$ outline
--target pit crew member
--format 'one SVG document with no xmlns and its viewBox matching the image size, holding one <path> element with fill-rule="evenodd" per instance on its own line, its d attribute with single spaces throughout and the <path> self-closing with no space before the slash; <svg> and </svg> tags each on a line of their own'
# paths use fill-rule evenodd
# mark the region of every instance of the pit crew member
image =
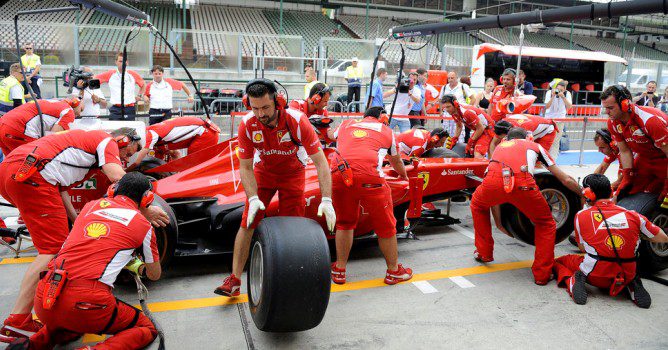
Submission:
<svg viewBox="0 0 668 350">
<path fill-rule="evenodd" d="M 138 167 L 143 159 L 153 151 L 156 158 L 163 158 L 166 152 L 187 148 L 188 154 L 194 153 L 217 144 L 219 139 L 220 129 L 211 121 L 195 117 L 179 117 L 181 118 L 169 119 L 164 121 L 147 127 L 145 143 L 146 147 L 139 152 L 134 163 L 128 170 L 129 171 Z"/>
<path fill-rule="evenodd" d="M 601 96 L 602 104 L 609 117 L 608 124 L 608 129 L 619 150 L 620 167 L 622 168 L 622 179 L 617 191 L 628 190 L 629 194 L 640 192 L 660 193 L 659 200 L 668 208 L 668 202 L 666 198 L 668 191 L 668 116 L 656 108 L 639 106 L 632 103 L 631 93 L 623 86 L 614 85 L 605 89 Z M 634 152 L 636 154 L 635 167 L 633 157 Z"/>
<path fill-rule="evenodd" d="M 8 154 L 16 148 L 22 145 L 33 141 L 41 137 L 43 131 L 45 134 L 68 130 L 75 117 L 79 116 L 81 111 L 80 102 L 79 98 L 70 98 L 61 101 L 49 100 L 38 100 L 39 106 L 42 111 L 42 125 L 40 125 L 40 117 L 35 103 L 28 103 L 15 108 L 0 118 L 0 148 L 4 154 Z"/>
<path fill-rule="evenodd" d="M 619 149 L 616 142 L 612 138 L 610 131 L 605 128 L 597 129 L 594 138 L 594 142 L 597 147 L 599 152 L 605 155 L 605 157 L 599 166 L 594 170 L 593 174 L 604 174 L 612 163 L 617 160 L 619 160 Z M 613 191 L 616 190 L 622 177 L 620 176 L 612 184 Z M 621 175 L 621 163 L 620 166 L 619 173 L 618 175 Z"/>
<path fill-rule="evenodd" d="M 353 232 L 356 227 L 361 210 L 368 214 L 373 223 L 373 229 L 378 238 L 379 246 L 385 258 L 387 267 L 384 283 L 391 285 L 412 279 L 412 270 L 399 264 L 396 234 L 396 220 L 393 213 L 393 205 L 391 191 L 385 180 L 382 165 L 385 155 L 389 156 L 389 162 L 402 179 L 408 180 L 407 174 L 397 148 L 394 134 L 390 128 L 379 121 L 384 109 L 380 107 L 372 107 L 366 111 L 361 121 L 349 119 L 344 121 L 334 133 L 337 138 L 338 158 L 334 160 L 332 183 L 335 209 L 337 213 L 336 232 L 336 248 L 337 260 L 332 264 L 331 275 L 334 283 L 341 284 L 346 283 L 346 266 L 353 241 Z"/>
<path fill-rule="evenodd" d="M 537 116 L 525 114 L 514 114 L 507 116 L 503 119 L 497 122 L 494 127 L 494 137 L 490 146 L 490 153 L 493 153 L 494 149 L 506 135 L 509 129 L 513 127 L 519 127 L 528 131 L 534 142 L 539 144 L 555 158 L 555 149 L 558 153 L 558 143 L 554 143 L 559 131 L 557 126 L 553 121 Z"/>
<path fill-rule="evenodd" d="M 0 165 L 0 195 L 18 209 L 26 225 L 38 254 L 26 272 L 22 281 L 18 298 L 0 333 L 0 342 L 3 336 L 16 337 L 25 337 L 38 330 L 39 324 L 33 322 L 30 314 L 39 274 L 60 249 L 69 232 L 68 220 L 75 222 L 76 213 L 71 203 L 67 190 L 85 179 L 93 171 L 99 168 L 113 182 L 118 181 L 125 173 L 121 165 L 121 159 L 131 156 L 139 148 L 138 140 L 131 139 L 128 135 L 122 134 L 114 137 L 103 131 L 70 130 L 65 132 L 46 136 L 28 144 L 16 148 Z M 157 207 L 152 206 L 143 210 L 146 217 L 155 225 L 164 226 L 169 220 L 165 212 Z"/>
<path fill-rule="evenodd" d="M 152 125 L 171 118 L 173 105 L 173 97 L 174 91 L 182 90 L 186 94 L 188 103 L 193 103 L 194 99 L 190 89 L 182 82 L 169 78 L 163 78 L 164 68 L 159 65 L 154 65 L 151 71 L 153 80 L 147 84 L 144 100 L 149 103 L 149 124 Z"/>
<path fill-rule="evenodd" d="M 448 138 L 447 132 L 441 128 L 436 128 L 431 131 L 421 128 L 418 128 L 409 130 L 396 136 L 396 141 L 398 145 L 400 152 L 409 157 L 420 157 L 429 150 L 443 146 Z"/>
<path fill-rule="evenodd" d="M 492 93 L 492 97 L 490 101 L 487 113 L 495 122 L 504 118 L 505 114 L 497 106 L 502 100 L 516 96 L 519 94 L 515 89 L 515 78 L 516 74 L 515 70 L 511 68 L 508 68 L 503 71 L 501 78 L 502 84 L 495 87 Z"/>
<path fill-rule="evenodd" d="M 587 300 L 586 282 L 598 288 L 608 289 L 610 295 L 614 296 L 626 289 L 631 300 L 640 308 L 650 308 L 651 298 L 636 274 L 636 255 L 640 237 L 659 243 L 668 243 L 668 236 L 641 214 L 615 205 L 611 199 L 612 193 L 611 184 L 606 176 L 601 174 L 590 174 L 583 179 L 584 197 L 591 206 L 578 212 L 575 219 L 575 234 L 578 245 L 584 255 L 569 254 L 556 259 L 554 265 L 558 285 L 566 287 L 569 294 L 577 304 L 585 304 Z"/>
<path fill-rule="evenodd" d="M 278 93 L 276 85 L 268 79 L 254 79 L 247 83 L 245 90 L 244 103 L 251 111 L 243 117 L 238 130 L 240 176 L 247 199 L 239 230 L 235 239 L 232 272 L 214 292 L 229 297 L 238 296 L 241 283 L 240 278 L 248 256 L 252 235 L 259 222 L 265 215 L 264 210 L 278 191 L 278 211 L 280 216 L 303 216 L 305 212 L 305 167 L 307 155 L 313 162 L 317 171 L 322 198 L 318 208 L 319 217 L 324 213 L 329 230 L 333 231 L 336 218 L 331 197 L 331 177 L 328 162 L 321 148 L 319 140 L 307 117 L 302 112 L 287 108 L 287 102 L 284 96 Z"/>
<path fill-rule="evenodd" d="M 298 110 L 302 112 L 308 117 L 310 122 L 314 126 L 320 140 L 325 144 L 329 144 L 334 142 L 333 132 L 330 127 L 332 119 L 328 117 L 327 105 L 331 96 L 331 89 L 326 84 L 318 82 L 311 87 L 307 100 L 292 100 L 289 105 L 289 108 Z"/>
<path fill-rule="evenodd" d="M 134 172 L 123 176 L 119 182 L 110 188 L 108 197 L 89 202 L 82 210 L 62 248 L 48 266 L 48 270 L 38 284 L 34 299 L 35 311 L 44 326 L 28 339 L 15 340 L 13 344 L 25 344 L 31 349 L 52 349 L 55 345 L 64 344 L 80 337 L 85 333 L 114 335 L 93 347 L 103 349 L 143 349 L 155 339 L 158 332 L 149 318 L 136 308 L 114 297 L 112 290 L 117 276 L 124 267 L 151 280 L 159 280 L 161 269 L 155 233 L 147 219 L 141 214 L 142 208 L 148 207 L 153 199 L 150 182 L 144 175 Z M 46 292 L 54 282 L 64 284 L 52 303 L 52 296 Z M 136 250 L 141 250 L 145 263 L 131 255 Z M 66 272 L 58 282 L 54 280 L 59 269 Z"/>
<path fill-rule="evenodd" d="M 527 216 L 535 226 L 535 259 L 532 267 L 535 283 L 539 285 L 546 285 L 551 278 L 552 267 L 554 260 L 554 247 L 556 231 L 556 225 L 549 206 L 538 188 L 533 175 L 537 162 L 541 162 L 564 185 L 577 193 L 582 193 L 576 181 L 557 167 L 547 151 L 538 144 L 526 139 L 528 134 L 526 130 L 519 128 L 513 128 L 508 132 L 507 139 L 500 143 L 491 158 L 486 175 L 482 183 L 473 194 L 470 207 L 472 212 L 475 235 L 475 246 L 474 257 L 477 261 L 485 263 L 493 261 L 493 251 L 494 241 L 492 237 L 490 218 L 490 208 L 505 203 L 510 203 Z"/>
<path fill-rule="evenodd" d="M 454 95 L 446 95 L 442 97 L 442 105 L 444 110 L 451 115 L 456 123 L 456 127 L 455 134 L 451 136 L 452 140 L 458 140 L 464 126 L 474 130 L 468 141 L 465 152 L 477 158 L 483 158 L 488 153 L 490 144 L 493 137 L 492 130 L 494 123 L 492 120 L 482 109 L 467 105 L 463 105 L 458 102 Z M 447 142 L 446 147 L 450 148 L 454 147 L 455 142 Z"/>
</svg>

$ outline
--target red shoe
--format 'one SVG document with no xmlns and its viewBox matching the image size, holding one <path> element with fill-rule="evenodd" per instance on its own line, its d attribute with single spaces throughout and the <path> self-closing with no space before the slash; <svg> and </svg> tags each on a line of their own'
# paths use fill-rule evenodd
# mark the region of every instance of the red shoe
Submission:
<svg viewBox="0 0 668 350">
<path fill-rule="evenodd" d="M 44 325 L 38 321 L 32 319 L 32 314 L 11 314 L 4 322 L 4 324 L 0 331 L 1 336 L 0 341 L 7 342 L 13 341 L 17 338 L 28 338 L 40 330 Z"/>
<path fill-rule="evenodd" d="M 482 256 L 476 249 L 473 254 L 476 261 L 483 263 L 493 262 L 495 260 L 492 258 L 490 258 Z"/>
<path fill-rule="evenodd" d="M 395 271 L 390 271 L 389 268 L 386 272 L 386 276 L 384 282 L 389 285 L 393 285 L 402 282 L 410 280 L 413 276 L 412 269 L 403 267 L 402 264 L 398 264 L 398 269 Z"/>
<path fill-rule="evenodd" d="M 241 280 L 232 274 L 226 278 L 221 286 L 217 287 L 214 291 L 214 293 L 220 295 L 228 297 L 235 297 L 240 295 Z"/>
<path fill-rule="evenodd" d="M 7 243 L 7 244 L 12 245 L 16 243 L 16 239 L 12 237 L 2 237 L 2 240 Z"/>
<path fill-rule="evenodd" d="M 334 283 L 339 284 L 345 284 L 346 282 L 346 269 L 344 268 L 338 268 L 335 261 L 331 265 L 331 278 Z"/>
<path fill-rule="evenodd" d="M 432 210 L 436 210 L 436 208 L 434 204 L 430 202 L 428 203 L 423 203 L 422 206 L 422 210 L 426 210 L 430 211 Z"/>
</svg>

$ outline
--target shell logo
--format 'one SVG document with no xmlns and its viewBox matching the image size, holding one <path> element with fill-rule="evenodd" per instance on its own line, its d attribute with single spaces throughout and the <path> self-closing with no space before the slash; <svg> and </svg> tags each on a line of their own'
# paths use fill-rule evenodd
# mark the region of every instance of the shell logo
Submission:
<svg viewBox="0 0 668 350">
<path fill-rule="evenodd" d="M 622 248 L 625 242 L 623 238 L 621 236 L 617 235 L 611 235 L 613 236 L 607 238 L 605 244 L 611 249 L 613 249 L 613 245 L 612 243 L 614 240 L 614 248 L 618 249 Z"/>
<path fill-rule="evenodd" d="M 497 147 L 504 148 L 506 147 L 510 147 L 514 145 L 515 143 L 515 141 L 514 140 L 510 140 L 508 141 L 504 141 L 500 143 Z"/>
<path fill-rule="evenodd" d="M 104 223 L 98 222 L 92 222 L 85 226 L 84 231 L 85 236 L 90 238 L 97 239 L 108 236 L 110 230 L 108 225 Z"/>
<path fill-rule="evenodd" d="M 357 138 L 363 138 L 369 135 L 368 134 L 365 130 L 363 130 L 358 129 L 353 131 L 352 135 Z"/>
</svg>

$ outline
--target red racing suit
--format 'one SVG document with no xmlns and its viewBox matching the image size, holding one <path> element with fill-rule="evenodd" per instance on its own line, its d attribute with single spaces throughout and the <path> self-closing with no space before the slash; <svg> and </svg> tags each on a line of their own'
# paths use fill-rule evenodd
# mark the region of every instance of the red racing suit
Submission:
<svg viewBox="0 0 668 350">
<path fill-rule="evenodd" d="M 547 167 L 554 165 L 554 161 L 546 150 L 534 142 L 522 139 L 515 139 L 499 143 L 493 154 L 485 177 L 482 183 L 474 192 L 470 205 L 472 213 L 475 235 L 475 245 L 478 252 L 484 258 L 493 259 L 493 251 L 494 241 L 492 237 L 490 218 L 490 207 L 505 203 L 510 203 L 528 217 L 535 226 L 535 258 L 532 269 L 536 282 L 545 282 L 549 280 L 554 259 L 554 250 L 556 227 L 550 208 L 541 193 L 532 175 L 538 160 Z M 514 175 L 514 186 L 510 192 L 505 192 L 502 171 L 503 167 L 509 167 Z"/>
<path fill-rule="evenodd" d="M 332 181 L 333 205 L 337 214 L 336 228 L 340 230 L 352 230 L 356 228 L 360 214 L 368 216 L 372 223 L 373 230 L 379 238 L 389 238 L 396 234 L 396 220 L 393 213 L 393 205 L 391 191 L 385 180 L 385 175 L 382 169 L 382 163 L 386 155 L 398 155 L 394 132 L 390 128 L 371 116 L 360 121 L 350 120 L 345 120 L 335 132 L 337 140 L 338 155 L 346 161 L 352 170 L 353 178 L 353 184 L 349 187 L 344 182 L 341 172 L 333 168 Z"/>
<path fill-rule="evenodd" d="M 431 135 L 430 131 L 423 129 L 412 129 L 404 132 L 396 136 L 396 140 L 399 150 L 405 155 L 410 157 L 411 156 L 419 157 L 424 153 L 434 147 L 431 141 Z"/>
<path fill-rule="evenodd" d="M 30 349 L 52 349 L 54 345 L 68 342 L 86 333 L 95 334 L 113 334 L 114 336 L 95 346 L 96 349 L 142 349 L 151 343 L 157 336 L 157 332 L 152 322 L 139 310 L 115 298 L 111 291 L 117 276 L 126 264 L 131 261 L 134 250 L 140 248 L 146 263 L 159 262 L 159 257 L 155 234 L 150 224 L 137 209 L 137 204 L 125 196 L 118 196 L 111 198 L 105 198 L 90 202 L 84 206 L 60 252 L 49 264 L 49 270 L 62 267 L 67 273 L 66 283 L 52 308 L 47 310 L 43 306 L 43 290 L 49 287 L 48 274 L 39 281 L 34 300 L 35 312 L 45 326 L 30 338 Z"/>
<path fill-rule="evenodd" d="M 497 107 L 497 104 L 501 101 L 505 99 L 510 98 L 514 96 L 514 86 L 512 90 L 507 90 L 503 85 L 499 85 L 494 88 L 490 102 L 490 104 L 492 107 L 491 119 L 496 122 L 504 118 L 506 114 L 501 112 Z"/>
<path fill-rule="evenodd" d="M 635 258 L 641 233 L 650 239 L 660 232 L 660 228 L 654 225 L 642 215 L 618 206 L 609 200 L 598 200 L 594 206 L 580 211 L 576 214 L 575 223 L 575 233 L 576 239 L 585 249 L 584 256 L 572 254 L 560 257 L 555 260 L 554 268 L 557 275 L 557 281 L 560 285 L 567 281 L 578 270 L 582 271 L 587 277 L 587 283 L 600 288 L 609 288 L 613 285 L 615 277 L 619 274 L 624 277 L 625 285 L 632 281 L 636 273 L 636 263 Z M 622 261 L 618 263 L 612 244 L 612 239 Z M 610 230 L 610 236 L 605 225 L 606 220 Z"/>
<path fill-rule="evenodd" d="M 273 128 L 263 125 L 252 111 L 244 116 L 239 126 L 238 133 L 238 154 L 241 159 L 254 159 L 254 172 L 258 188 L 258 196 L 264 205 L 268 206 L 275 193 L 278 192 L 279 202 L 279 207 L 278 211 L 280 216 L 303 216 L 305 211 L 304 189 L 305 185 L 305 167 L 308 157 L 321 150 L 320 142 L 313 128 L 303 113 L 293 109 L 279 110 L 277 126 Z M 263 211 L 258 212 L 255 219 L 252 223 L 247 223 L 248 200 L 243 214 L 241 226 L 245 228 L 255 228 L 264 215 Z"/>
<path fill-rule="evenodd" d="M 467 105 L 463 105 L 459 104 L 459 112 L 452 115 L 454 120 L 459 124 L 463 124 L 473 131 L 469 140 L 469 145 L 466 146 L 478 154 L 486 155 L 489 149 L 490 144 L 493 138 L 493 132 L 494 122 L 486 113 L 483 109 Z M 482 124 L 484 128 L 483 134 L 476 140 L 473 140 L 473 133 L 478 125 L 478 124 Z"/>
<path fill-rule="evenodd" d="M 527 131 L 532 135 L 534 142 L 540 144 L 544 149 L 549 151 L 559 130 L 555 122 L 545 118 L 528 114 L 512 114 L 506 116 L 503 120 L 510 122 L 515 127 L 521 128 Z"/>
<path fill-rule="evenodd" d="M 33 142 L 19 147 L 10 154 L 0 165 L 0 195 L 18 208 L 35 245 L 40 254 L 57 254 L 69 232 L 68 220 L 60 192 L 76 185 L 107 163 L 121 164 L 118 147 L 110 135 L 103 131 L 72 130 L 65 132 L 49 135 Z M 14 176 L 30 153 L 37 155 L 41 160 L 38 164 L 37 171 L 27 180 L 23 182 L 15 181 Z"/>
<path fill-rule="evenodd" d="M 146 132 L 146 147 L 155 151 L 155 158 L 162 158 L 164 152 L 168 150 L 175 150 L 187 148 L 188 155 L 212 146 L 218 143 L 220 129 L 212 122 L 195 117 L 180 117 L 167 120 L 147 127 Z"/>
<path fill-rule="evenodd" d="M 328 117 L 328 112 L 326 109 L 316 110 L 315 112 L 311 113 L 308 112 L 308 101 L 300 100 L 292 100 L 289 104 L 289 108 L 297 110 L 303 112 L 309 119 L 312 117 Z M 320 140 L 326 144 L 329 144 L 336 141 L 328 136 L 329 127 L 314 127 L 316 132 Z"/>
<path fill-rule="evenodd" d="M 625 124 L 619 121 L 608 119 L 608 128 L 614 141 L 619 142 L 624 140 L 636 157 L 634 168 L 636 174 L 629 194 L 641 192 L 661 193 L 666 179 L 668 160 L 665 154 L 660 148 L 668 143 L 668 117 L 658 109 L 650 107 L 644 107 L 633 104 L 630 120 Z"/>
<path fill-rule="evenodd" d="M 38 100 L 39 106 L 42 111 L 42 125 L 40 125 L 40 120 L 38 110 L 34 103 L 26 103 L 18 107 L 13 109 L 0 118 L 0 148 L 5 155 L 7 155 L 16 148 L 22 145 L 33 141 L 41 137 L 43 128 L 45 135 L 50 132 L 54 125 L 60 125 L 64 130 L 68 130 L 70 125 L 75 120 L 75 114 L 71 107 L 66 102 L 53 100 Z"/>
</svg>

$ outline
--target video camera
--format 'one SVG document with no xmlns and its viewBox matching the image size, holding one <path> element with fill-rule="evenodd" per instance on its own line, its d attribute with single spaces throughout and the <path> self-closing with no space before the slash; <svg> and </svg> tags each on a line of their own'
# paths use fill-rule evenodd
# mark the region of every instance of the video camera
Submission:
<svg viewBox="0 0 668 350">
<path fill-rule="evenodd" d="M 68 87 L 68 94 L 71 93 L 73 88 L 76 87 L 81 90 L 89 88 L 92 89 L 100 89 L 100 81 L 97 79 L 93 79 L 93 72 L 85 72 L 83 69 L 72 66 L 63 73 L 62 77 L 64 82 L 62 86 Z M 81 86 L 79 86 L 79 82 L 83 82 Z"/>
<path fill-rule="evenodd" d="M 410 79 L 408 78 L 401 80 L 397 90 L 399 94 L 400 93 L 409 93 L 410 87 Z"/>
</svg>

